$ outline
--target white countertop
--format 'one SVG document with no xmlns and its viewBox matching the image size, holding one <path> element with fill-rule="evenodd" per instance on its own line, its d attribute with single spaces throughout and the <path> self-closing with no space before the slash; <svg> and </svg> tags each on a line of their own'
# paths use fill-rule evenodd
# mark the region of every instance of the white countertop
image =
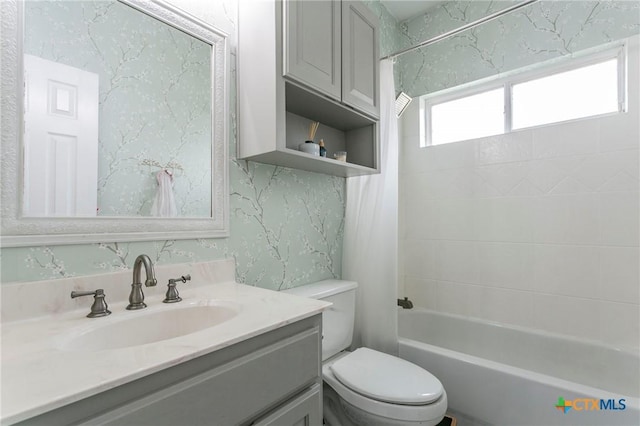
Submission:
<svg viewBox="0 0 640 426">
<path fill-rule="evenodd" d="M 163 295 L 148 296 L 145 301 L 149 308 L 136 311 L 125 311 L 126 300 L 108 304 L 113 314 L 107 317 L 90 319 L 86 317 L 91 302 L 87 299 L 83 308 L 25 320 L 2 323 L 2 398 L 1 423 L 11 424 L 63 406 L 186 361 L 319 313 L 327 307 L 329 303 L 230 282 L 188 288 L 185 284 L 180 290 L 182 302 L 171 304 L 162 303 Z M 239 305 L 241 311 L 236 317 L 217 325 L 188 335 L 145 345 L 99 351 L 70 350 L 60 349 L 64 341 L 71 335 L 112 322 L 165 310 L 183 307 L 188 303 L 209 304 L 227 303 Z"/>
</svg>

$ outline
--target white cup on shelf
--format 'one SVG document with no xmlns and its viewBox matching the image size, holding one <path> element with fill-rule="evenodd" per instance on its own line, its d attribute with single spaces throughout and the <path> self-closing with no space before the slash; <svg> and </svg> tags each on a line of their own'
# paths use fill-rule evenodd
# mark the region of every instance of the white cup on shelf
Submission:
<svg viewBox="0 0 640 426">
<path fill-rule="evenodd" d="M 333 156 L 335 160 L 340 161 L 346 162 L 347 154 L 347 152 L 345 151 L 339 151 L 335 153 L 334 152 Z"/>
</svg>

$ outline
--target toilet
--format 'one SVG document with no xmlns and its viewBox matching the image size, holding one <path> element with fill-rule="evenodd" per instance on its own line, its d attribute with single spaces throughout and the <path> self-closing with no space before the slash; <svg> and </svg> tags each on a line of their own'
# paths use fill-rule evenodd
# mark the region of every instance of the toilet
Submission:
<svg viewBox="0 0 640 426">
<path fill-rule="evenodd" d="M 328 280 L 285 290 L 289 294 L 332 302 L 332 306 L 323 312 L 322 369 L 324 382 L 323 391 L 323 404 L 325 425 L 334 426 L 368 426 L 437 425 L 444 417 L 447 407 L 447 395 L 440 381 L 429 372 L 414 364 L 396 357 L 367 348 L 359 348 L 352 352 L 347 351 L 352 342 L 354 322 L 357 283 L 352 281 Z"/>
</svg>

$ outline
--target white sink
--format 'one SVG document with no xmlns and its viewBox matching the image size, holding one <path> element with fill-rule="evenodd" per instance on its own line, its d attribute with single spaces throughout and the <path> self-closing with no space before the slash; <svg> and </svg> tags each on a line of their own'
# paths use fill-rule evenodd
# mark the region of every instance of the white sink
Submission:
<svg viewBox="0 0 640 426">
<path fill-rule="evenodd" d="M 223 323 L 235 317 L 240 311 L 239 306 L 231 303 L 223 304 L 210 304 L 204 305 L 192 303 L 188 305 L 178 307 L 166 306 L 151 312 L 138 311 L 114 312 L 110 317 L 87 320 L 96 322 L 64 339 L 59 347 L 63 350 L 76 351 L 96 351 L 132 347 L 161 341 L 188 335 Z M 117 318 L 117 316 L 127 316 L 124 318 Z"/>
</svg>

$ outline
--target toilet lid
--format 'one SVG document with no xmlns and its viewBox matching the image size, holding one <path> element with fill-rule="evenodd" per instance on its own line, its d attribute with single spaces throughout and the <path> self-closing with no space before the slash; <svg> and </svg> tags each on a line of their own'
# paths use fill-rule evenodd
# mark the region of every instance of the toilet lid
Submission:
<svg viewBox="0 0 640 426">
<path fill-rule="evenodd" d="M 360 348 L 331 365 L 331 371 L 340 382 L 354 391 L 370 398 L 385 402 L 407 405 L 423 405 L 431 403 L 438 399 L 443 393 L 443 387 L 439 380 L 429 372 L 414 364 L 396 357 L 366 348 Z"/>
</svg>

